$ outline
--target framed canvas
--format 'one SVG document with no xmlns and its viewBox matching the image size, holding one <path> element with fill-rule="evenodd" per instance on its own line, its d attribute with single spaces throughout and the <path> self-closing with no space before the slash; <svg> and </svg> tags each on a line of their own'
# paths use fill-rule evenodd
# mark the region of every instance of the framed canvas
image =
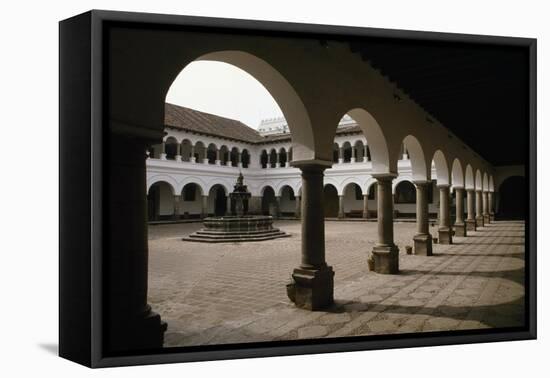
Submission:
<svg viewBox="0 0 550 378">
<path fill-rule="evenodd" d="M 99 367 L 531 339 L 536 337 L 536 40 L 532 39 L 104 11 L 95 10 L 60 22 L 60 356 L 91 367 Z"/>
</svg>

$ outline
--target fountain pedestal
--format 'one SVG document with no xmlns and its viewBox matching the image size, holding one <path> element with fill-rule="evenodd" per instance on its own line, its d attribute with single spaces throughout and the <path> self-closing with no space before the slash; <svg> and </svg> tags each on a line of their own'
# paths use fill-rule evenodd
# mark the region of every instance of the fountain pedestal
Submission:
<svg viewBox="0 0 550 378">
<path fill-rule="evenodd" d="M 230 193 L 230 197 L 235 204 L 235 215 L 215 217 L 208 217 L 203 220 L 204 228 L 182 239 L 185 241 L 191 241 L 212 243 L 227 242 L 261 241 L 290 236 L 290 235 L 278 229 L 273 227 L 273 218 L 270 216 L 264 216 L 246 215 L 248 208 L 248 200 L 251 195 L 247 190 L 247 186 L 243 184 L 243 177 L 241 173 L 232 193 Z"/>
</svg>

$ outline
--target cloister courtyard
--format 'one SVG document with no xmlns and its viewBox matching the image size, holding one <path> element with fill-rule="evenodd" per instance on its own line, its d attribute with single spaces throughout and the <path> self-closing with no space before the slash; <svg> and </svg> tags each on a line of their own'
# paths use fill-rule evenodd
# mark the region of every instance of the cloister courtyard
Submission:
<svg viewBox="0 0 550 378">
<path fill-rule="evenodd" d="M 524 322 L 524 256 L 525 252 L 524 223 L 520 221 L 496 221 L 468 233 L 468 237 L 455 237 L 451 245 L 433 244 L 433 256 L 407 255 L 404 246 L 411 245 L 417 230 L 414 222 L 394 222 L 395 243 L 399 248 L 399 274 L 379 274 L 368 270 L 367 259 L 376 241 L 377 223 L 370 221 L 325 221 L 326 262 L 334 268 L 334 305 L 321 311 L 310 311 L 298 308 L 287 297 L 286 284 L 290 282 L 292 270 L 300 263 L 301 238 L 299 221 L 279 220 L 273 225 L 288 233 L 292 237 L 261 242 L 213 244 L 181 241 L 181 238 L 201 228 L 202 223 L 175 223 L 149 226 L 149 303 L 168 325 L 164 346 L 183 346 L 367 335 L 523 326 Z M 433 237 L 437 237 L 437 224 L 429 229 Z"/>
</svg>

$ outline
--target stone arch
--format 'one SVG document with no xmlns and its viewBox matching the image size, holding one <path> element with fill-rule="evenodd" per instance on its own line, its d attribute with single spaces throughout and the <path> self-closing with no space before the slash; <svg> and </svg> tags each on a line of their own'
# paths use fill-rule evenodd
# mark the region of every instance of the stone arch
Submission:
<svg viewBox="0 0 550 378">
<path fill-rule="evenodd" d="M 452 165 L 452 174 L 451 172 L 452 178 L 452 184 L 453 188 L 464 188 L 465 186 L 464 179 L 464 175 L 462 165 L 459 160 L 458 158 L 455 158 Z"/>
<path fill-rule="evenodd" d="M 333 142 L 332 149 L 332 159 L 333 163 L 337 163 L 339 160 L 339 148 L 340 148 L 337 142 Z"/>
<path fill-rule="evenodd" d="M 227 183 L 222 181 L 214 180 L 210 182 L 205 186 L 205 193 L 209 193 L 214 186 L 218 185 L 222 187 L 223 187 L 224 190 L 226 195 L 228 195 L 231 191 L 232 190 L 231 186 Z"/>
<path fill-rule="evenodd" d="M 335 178 L 325 176 L 324 179 L 324 185 L 328 185 L 327 184 L 334 186 L 336 188 L 338 195 L 342 195 L 342 190 L 343 188 Z"/>
<path fill-rule="evenodd" d="M 274 206 L 276 205 L 276 197 L 274 186 L 270 185 L 264 185 L 260 191 L 261 195 L 261 208 L 262 214 L 267 215 L 277 215 L 273 214 L 275 210 Z"/>
<path fill-rule="evenodd" d="M 310 160 L 315 158 L 315 147 L 312 127 L 309 115 L 302 100 L 295 90 L 285 77 L 270 64 L 256 56 L 247 52 L 232 50 L 227 50 L 208 53 L 197 58 L 195 61 L 215 61 L 227 63 L 237 67 L 248 73 L 262 84 L 276 101 L 282 112 L 289 128 L 292 138 L 294 149 L 294 156 L 295 160 Z"/>
<path fill-rule="evenodd" d="M 465 180 L 465 189 L 475 189 L 475 183 L 473 171 L 472 167 L 469 163 L 466 167 Z"/>
<path fill-rule="evenodd" d="M 422 147 L 420 143 L 417 138 L 412 135 L 409 135 L 404 138 L 403 143 L 407 151 L 411 166 L 412 174 L 412 180 L 423 181 L 430 180 L 431 172 L 427 167 L 426 158 Z"/>
<path fill-rule="evenodd" d="M 448 165 L 447 160 L 445 156 L 441 150 L 435 151 L 432 162 L 434 163 L 437 179 L 437 185 L 450 185 L 450 177 Z"/>
<path fill-rule="evenodd" d="M 475 179 L 475 189 L 478 190 L 482 190 L 483 185 L 482 182 L 482 177 L 480 169 L 476 170 Z"/>
<path fill-rule="evenodd" d="M 272 189 L 274 194 L 276 193 L 275 188 L 276 186 L 272 183 L 266 183 L 260 188 L 259 192 L 260 196 L 262 196 L 263 198 L 264 193 L 267 188 L 271 188 Z"/>
<path fill-rule="evenodd" d="M 266 149 L 263 149 L 260 154 L 260 160 L 259 158 L 260 167 L 265 169 L 266 168 L 268 167 L 269 157 Z"/>
<path fill-rule="evenodd" d="M 219 151 L 220 161 L 221 165 L 229 165 L 230 158 L 229 153 L 229 149 L 226 145 L 222 145 L 221 147 L 220 145 Z"/>
<path fill-rule="evenodd" d="M 247 168 L 250 166 L 251 156 L 249 151 L 246 148 L 241 151 L 241 160 L 242 166 L 243 168 Z"/>
<path fill-rule="evenodd" d="M 288 157 L 286 149 L 283 147 L 282 146 L 279 150 L 279 159 L 278 161 L 281 167 L 285 167 L 288 160 Z"/>
<path fill-rule="evenodd" d="M 344 163 L 348 163 L 351 162 L 352 154 L 352 146 L 350 142 L 348 141 L 347 141 L 343 143 L 341 149 L 342 147 L 343 153 L 342 152 L 343 161 Z"/>
<path fill-rule="evenodd" d="M 397 160 L 395 159 L 390 160 L 388 146 L 383 132 L 380 126 L 373 116 L 367 111 L 361 108 L 355 108 L 347 112 L 347 113 L 358 125 L 367 139 L 369 148 L 372 165 L 372 172 L 377 173 L 397 173 Z"/>
<path fill-rule="evenodd" d="M 171 190 L 173 195 L 178 192 L 177 191 L 178 185 L 175 179 L 172 177 L 168 175 L 157 175 L 147 179 L 147 193 L 148 193 L 152 186 L 157 183 L 162 182 L 166 183 L 170 188 Z"/>
<path fill-rule="evenodd" d="M 207 188 L 209 187 L 205 184 L 204 180 L 199 177 L 195 176 L 187 176 L 181 181 L 180 181 L 178 186 L 177 187 L 178 191 L 176 192 L 180 193 L 186 185 L 191 184 L 195 184 L 199 187 L 201 191 L 201 195 L 207 195 L 208 191 Z"/>
<path fill-rule="evenodd" d="M 354 177 L 347 177 L 340 185 L 341 191 L 340 191 L 343 195 L 349 185 L 354 184 L 358 185 L 362 192 L 363 190 L 364 192 L 364 187 L 363 183 L 360 182 L 360 180 Z"/>
<path fill-rule="evenodd" d="M 407 175 L 400 175 L 394 179 L 392 183 L 392 194 L 394 194 L 396 193 L 396 189 L 399 184 L 405 181 L 407 181 L 413 183 L 413 179 L 411 176 Z"/>
<path fill-rule="evenodd" d="M 229 156 L 228 165 L 231 165 L 232 167 L 236 167 L 238 166 L 239 158 L 239 149 L 235 146 L 233 147 L 232 147 L 229 153 Z"/>
</svg>

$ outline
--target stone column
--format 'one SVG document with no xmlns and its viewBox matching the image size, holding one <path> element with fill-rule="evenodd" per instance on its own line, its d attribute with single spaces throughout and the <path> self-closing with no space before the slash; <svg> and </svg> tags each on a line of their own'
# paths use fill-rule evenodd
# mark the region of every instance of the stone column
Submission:
<svg viewBox="0 0 550 378">
<path fill-rule="evenodd" d="M 160 159 L 163 160 L 167 160 L 166 155 L 165 143 L 164 140 L 161 144 L 161 148 Z"/>
<path fill-rule="evenodd" d="M 482 194 L 482 202 L 483 214 L 484 224 L 489 224 L 490 222 L 489 208 L 488 199 L 488 191 L 483 191 Z"/>
<path fill-rule="evenodd" d="M 204 218 L 208 216 L 208 195 L 203 195 L 202 198 L 201 217 Z"/>
<path fill-rule="evenodd" d="M 467 236 L 467 229 L 466 225 L 464 221 L 464 189 L 461 187 L 455 187 L 456 209 L 456 217 L 454 225 L 455 235 L 463 237 Z"/>
<path fill-rule="evenodd" d="M 103 256 L 103 279 L 109 284 L 103 298 L 104 319 L 103 327 L 108 337 L 103 340 L 106 353 L 135 351 L 162 348 L 166 323 L 162 322 L 160 316 L 152 311 L 147 302 L 148 282 L 148 263 L 146 177 L 145 148 L 158 140 L 147 140 L 148 136 L 128 135 L 126 129 L 119 132 L 111 130 L 108 154 L 105 154 L 105 179 L 107 193 L 105 207 L 103 236 L 105 252 Z"/>
<path fill-rule="evenodd" d="M 394 244 L 393 231 L 393 206 L 392 181 L 396 176 L 393 174 L 376 174 L 372 176 L 377 179 L 377 212 L 378 240 L 373 248 L 372 252 L 374 260 L 375 270 L 377 273 L 390 274 L 397 274 L 399 271 L 399 262 L 398 258 L 399 248 Z"/>
<path fill-rule="evenodd" d="M 450 214 L 449 207 L 450 198 L 449 185 L 438 185 L 439 190 L 440 194 L 440 203 L 439 226 L 438 232 L 439 238 L 439 244 L 452 244 L 452 229 L 450 225 Z"/>
<path fill-rule="evenodd" d="M 484 225 L 484 221 L 482 207 L 482 191 L 480 190 L 476 190 L 476 227 L 483 227 Z"/>
<path fill-rule="evenodd" d="M 494 222 L 495 218 L 494 205 L 494 193 L 490 191 L 488 193 L 488 198 L 489 214 L 489 218 L 490 222 Z"/>
<path fill-rule="evenodd" d="M 345 218 L 344 203 L 344 195 L 339 195 L 339 203 L 338 218 L 341 219 Z"/>
<path fill-rule="evenodd" d="M 281 212 L 280 214 L 281 202 L 281 196 L 276 196 L 275 199 L 276 199 L 275 204 L 275 216 L 276 218 L 280 218 Z"/>
<path fill-rule="evenodd" d="M 220 149 L 217 149 L 216 152 L 215 165 L 221 165 L 220 153 Z"/>
<path fill-rule="evenodd" d="M 280 168 L 280 154 L 278 151 L 276 154 L 276 168 Z"/>
<path fill-rule="evenodd" d="M 352 154 L 350 162 L 353 163 L 357 162 L 356 161 L 356 147 L 353 146 L 352 149 Z"/>
<path fill-rule="evenodd" d="M 369 215 L 368 214 L 368 194 L 363 194 L 363 212 L 362 216 L 364 219 L 368 219 Z"/>
<path fill-rule="evenodd" d="M 429 181 L 415 181 L 414 183 L 416 187 L 416 211 L 417 233 L 414 237 L 414 251 L 415 255 L 433 256 L 432 237 L 429 231 L 428 192 L 427 191 L 432 182 Z"/>
<path fill-rule="evenodd" d="M 238 168 L 242 168 L 243 164 L 242 166 L 242 153 L 239 151 L 237 156 L 238 160 L 237 164 Z"/>
<path fill-rule="evenodd" d="M 301 197 L 299 196 L 295 196 L 295 217 L 299 219 L 301 216 Z"/>
<path fill-rule="evenodd" d="M 466 225 L 467 231 L 476 231 L 475 208 L 475 190 L 473 189 L 467 189 L 467 214 Z"/>
<path fill-rule="evenodd" d="M 338 164 L 342 164 L 344 161 L 344 151 L 343 147 L 340 147 L 339 150 L 339 155 Z"/>
<path fill-rule="evenodd" d="M 173 219 L 175 220 L 179 220 L 180 218 L 180 205 L 181 195 L 174 195 L 174 206 Z"/>
<path fill-rule="evenodd" d="M 190 162 L 192 163 L 196 163 L 195 152 L 195 147 L 193 144 L 191 147 L 191 151 Z"/>
<path fill-rule="evenodd" d="M 287 286 L 287 294 L 297 307 L 312 310 L 318 310 L 330 306 L 333 302 L 334 270 L 326 264 L 325 255 L 324 215 L 323 202 L 323 172 L 326 167 L 318 164 L 299 164 L 302 172 L 302 192 L 301 211 L 302 215 L 301 242 L 302 255 L 300 267 L 294 269 L 292 274 L 293 282 Z"/>
</svg>

